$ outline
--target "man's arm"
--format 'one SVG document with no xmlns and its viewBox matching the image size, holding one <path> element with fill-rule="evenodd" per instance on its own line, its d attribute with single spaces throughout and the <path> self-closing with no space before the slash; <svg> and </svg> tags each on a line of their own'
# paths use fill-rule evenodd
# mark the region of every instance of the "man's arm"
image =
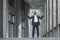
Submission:
<svg viewBox="0 0 60 40">
<path fill-rule="evenodd" d="M 31 17 L 28 16 L 29 19 L 32 19 L 32 15 Z"/>
<path fill-rule="evenodd" d="M 42 19 L 44 16 L 42 12 L 41 17 L 39 15 L 39 19 Z"/>
<path fill-rule="evenodd" d="M 42 19 L 43 17 L 42 15 L 41 17 L 39 16 L 38 15 L 39 19 Z"/>
</svg>

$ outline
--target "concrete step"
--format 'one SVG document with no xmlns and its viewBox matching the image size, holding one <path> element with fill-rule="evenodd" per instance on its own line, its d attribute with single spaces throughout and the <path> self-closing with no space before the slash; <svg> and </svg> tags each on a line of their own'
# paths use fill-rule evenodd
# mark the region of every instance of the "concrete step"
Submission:
<svg viewBox="0 0 60 40">
<path fill-rule="evenodd" d="M 60 40 L 60 38 L 0 38 L 0 40 Z"/>
</svg>

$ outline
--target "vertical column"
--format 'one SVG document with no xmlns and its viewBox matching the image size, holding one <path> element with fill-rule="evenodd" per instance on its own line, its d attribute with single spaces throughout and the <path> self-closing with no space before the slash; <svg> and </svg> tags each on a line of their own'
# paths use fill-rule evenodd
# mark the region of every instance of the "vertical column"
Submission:
<svg viewBox="0 0 60 40">
<path fill-rule="evenodd" d="M 48 0 L 48 31 L 50 31 L 50 0 Z M 48 32 L 48 37 L 50 35 Z"/>
<path fill-rule="evenodd" d="M 56 24 L 56 0 L 53 0 L 53 30 L 54 28 L 53 33 L 53 37 L 57 37 L 58 35 L 58 31 L 56 30 L 58 30 Z M 55 27 L 56 29 L 54 29 Z"/>
<path fill-rule="evenodd" d="M 42 20 L 40 20 L 41 22 L 40 22 L 40 26 L 42 26 L 40 27 L 41 33 L 42 33 L 41 36 L 43 36 L 45 30 L 44 30 L 44 18 Z M 42 13 L 43 13 L 44 10 L 43 10 L 44 9 L 43 6 L 41 6 L 42 8 L 41 8 L 41 13 L 38 15 L 41 16 Z M 43 4 L 42 4 L 43 5 Z"/>
<path fill-rule="evenodd" d="M 46 38 L 48 35 L 47 36 L 48 29 L 48 0 L 46 2 Z"/>
<path fill-rule="evenodd" d="M 48 1 L 50 0 L 47 0 L 47 16 L 46 14 L 47 18 L 47 33 L 48 31 L 48 26 L 49 28 L 48 23 L 48 16 L 49 18 L 48 14 L 49 10 L 48 12 L 49 5 Z"/>
<path fill-rule="evenodd" d="M 13 35 L 13 37 L 18 37 L 18 32 L 17 21 L 17 17 L 16 16 L 18 15 L 15 15 L 15 24 L 13 32 L 14 30 Z M 13 2 L 14 6 L 14 14 L 17 14 L 17 0 L 14 0 L 14 4 Z"/>
<path fill-rule="evenodd" d="M 54 20 L 53 23 L 54 21 L 53 26 L 56 27 L 56 0 L 53 0 L 53 15 L 54 19 L 53 17 Z"/>
<path fill-rule="evenodd" d="M 55 0 L 57 1 L 57 5 L 56 10 L 57 8 L 56 12 L 58 10 L 58 20 L 58 24 L 60 24 L 60 0 Z M 59 28 L 59 38 L 60 36 L 60 26 Z M 57 24 L 57 23 L 56 22 L 56 24 Z M 57 13 L 56 13 L 56 14 L 57 14 Z"/>
<path fill-rule="evenodd" d="M 0 37 L 3 37 L 3 0 L 0 0 Z"/>
<path fill-rule="evenodd" d="M 3 0 L 3 38 L 8 38 L 8 0 Z"/>
<path fill-rule="evenodd" d="M 45 1 L 45 15 L 44 13 L 45 17 L 45 31 L 44 29 L 46 35 L 47 28 L 46 30 L 47 27 L 46 26 L 46 6 L 47 8 L 46 4 L 47 5 Z"/>
<path fill-rule="evenodd" d="M 58 38 L 59 36 L 59 32 L 58 21 L 58 0 L 56 0 L 56 27 L 58 27 Z M 60 20 L 59 19 L 59 21 L 60 21 Z"/>
<path fill-rule="evenodd" d="M 47 36 L 49 36 L 48 33 L 49 35 L 50 27 L 50 0 L 47 0 Z"/>
<path fill-rule="evenodd" d="M 50 0 L 50 30 L 52 30 L 52 0 Z"/>
<path fill-rule="evenodd" d="M 19 38 L 23 37 L 20 35 L 24 34 L 22 32 L 22 22 L 21 18 L 23 18 L 21 16 L 22 12 L 21 8 L 22 4 L 21 0 L 16 0 L 16 29 L 17 33 L 16 34 L 18 37 Z"/>
<path fill-rule="evenodd" d="M 53 0 L 52 1 L 52 38 L 53 36 Z"/>
<path fill-rule="evenodd" d="M 46 33 L 46 2 L 42 2 L 44 3 L 40 5 L 43 5 L 41 6 L 42 8 L 41 9 L 44 16 L 43 18 L 42 25 L 42 30 L 41 28 L 42 32 L 41 36 L 44 36 Z"/>
<path fill-rule="evenodd" d="M 24 34 L 25 37 L 29 37 L 29 32 L 28 21 L 28 17 L 27 16 L 29 12 L 30 7 L 29 6 L 26 2 L 25 5 L 25 36 Z"/>
<path fill-rule="evenodd" d="M 45 30 L 44 37 L 46 37 L 47 29 L 47 0 L 46 0 L 45 5 Z"/>
</svg>

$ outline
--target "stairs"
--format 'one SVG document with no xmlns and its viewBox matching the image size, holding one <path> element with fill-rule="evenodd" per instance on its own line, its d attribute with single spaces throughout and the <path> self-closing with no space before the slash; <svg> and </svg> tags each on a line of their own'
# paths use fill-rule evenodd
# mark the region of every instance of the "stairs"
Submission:
<svg viewBox="0 0 60 40">
<path fill-rule="evenodd" d="M 60 40 L 60 38 L 0 38 L 0 40 Z"/>
</svg>

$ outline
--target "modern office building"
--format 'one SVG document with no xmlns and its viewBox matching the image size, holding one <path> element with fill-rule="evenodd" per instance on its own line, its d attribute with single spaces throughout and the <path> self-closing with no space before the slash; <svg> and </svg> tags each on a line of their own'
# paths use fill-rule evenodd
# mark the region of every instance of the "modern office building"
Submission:
<svg viewBox="0 0 60 40">
<path fill-rule="evenodd" d="M 30 33 L 29 35 L 29 33 L 30 29 L 29 31 L 29 27 L 28 23 L 29 25 L 27 16 L 28 14 L 30 9 L 40 9 L 41 13 L 45 14 L 44 15 L 44 17 L 41 21 L 41 37 L 43 38 L 48 37 L 46 38 L 51 37 L 60 37 L 60 0 L 0 0 L 0 37 L 3 38 L 29 38 Z M 40 13 L 40 15 L 41 15 L 41 14 Z"/>
</svg>

